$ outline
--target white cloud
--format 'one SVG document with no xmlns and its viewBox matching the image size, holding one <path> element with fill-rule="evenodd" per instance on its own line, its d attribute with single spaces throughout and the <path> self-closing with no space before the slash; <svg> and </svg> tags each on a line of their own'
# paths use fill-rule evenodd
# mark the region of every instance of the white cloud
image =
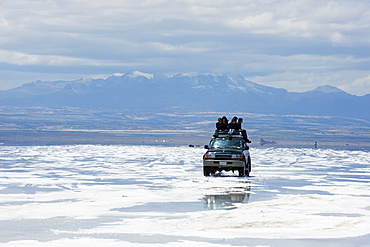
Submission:
<svg viewBox="0 0 370 247">
<path fill-rule="evenodd" d="M 343 42 L 344 38 L 344 37 L 340 32 L 336 32 L 332 34 L 331 37 L 331 42 L 334 44 L 339 44 Z"/>
<path fill-rule="evenodd" d="M 353 92 L 353 94 L 359 95 L 361 96 L 366 94 L 370 94 L 370 74 L 367 75 L 367 76 L 356 79 L 351 83 L 341 85 L 338 87 L 345 91 L 349 91 Z"/>
<path fill-rule="evenodd" d="M 265 34 L 273 34 L 285 36 L 300 37 L 312 37 L 328 39 L 336 43 L 345 36 L 342 32 L 347 32 L 350 37 L 352 32 L 356 32 L 365 28 L 369 28 L 369 4 L 365 2 L 361 2 L 341 1 L 301 1 L 270 1 L 263 7 L 249 6 L 245 6 L 244 14 L 237 14 L 228 22 L 232 28 L 242 29 L 246 32 Z M 362 40 L 350 39 L 353 42 L 365 42 Z"/>
<path fill-rule="evenodd" d="M 97 66 L 99 65 L 103 65 L 103 62 L 99 60 L 94 61 L 94 60 L 89 59 L 69 57 L 49 55 L 36 55 L 6 50 L 0 50 L 0 63 L 5 63 L 7 62 L 16 65 L 40 65 L 63 66 L 74 66 L 83 64 L 84 65 L 93 65 Z M 105 65 L 109 62 L 104 62 Z"/>
<path fill-rule="evenodd" d="M 267 75 L 259 76 L 245 76 L 248 80 L 268 86 L 284 88 L 291 92 L 305 92 L 313 89 L 319 86 L 326 85 L 330 85 L 338 87 L 348 93 L 360 96 L 367 94 L 370 94 L 370 77 L 365 75 L 369 75 L 370 71 L 353 71 L 349 70 L 347 71 L 340 71 L 335 73 L 331 73 L 326 71 L 318 72 L 299 72 L 289 71 L 272 73 Z M 360 76 L 365 76 L 361 79 L 356 79 Z"/>
</svg>

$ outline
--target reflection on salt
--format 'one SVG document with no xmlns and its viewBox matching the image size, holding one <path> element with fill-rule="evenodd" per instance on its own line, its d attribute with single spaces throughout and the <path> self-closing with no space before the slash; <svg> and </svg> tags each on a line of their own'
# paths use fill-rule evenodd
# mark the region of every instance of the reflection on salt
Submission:
<svg viewBox="0 0 370 247">
<path fill-rule="evenodd" d="M 243 204 L 248 203 L 250 195 L 251 186 L 249 185 L 244 187 L 220 188 L 216 191 L 211 192 L 206 194 L 203 198 L 205 202 L 206 206 L 209 210 L 228 210 L 237 208 L 236 204 L 240 203 Z M 251 182 L 247 181 L 248 185 Z M 218 188 L 213 188 L 212 188 L 214 190 Z"/>
<path fill-rule="evenodd" d="M 238 192 L 240 193 L 234 192 L 230 193 L 221 194 L 205 195 L 203 199 L 205 200 L 205 201 L 209 210 L 228 210 L 237 208 L 234 203 L 247 203 L 249 199 L 250 193 Z"/>
</svg>

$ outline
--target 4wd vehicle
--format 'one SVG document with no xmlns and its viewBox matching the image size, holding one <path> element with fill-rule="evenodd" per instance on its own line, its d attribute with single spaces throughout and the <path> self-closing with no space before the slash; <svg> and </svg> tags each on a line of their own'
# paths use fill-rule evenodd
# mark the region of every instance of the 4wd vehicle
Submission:
<svg viewBox="0 0 370 247">
<path fill-rule="evenodd" d="M 218 134 L 218 137 L 212 138 L 209 144 L 204 147 L 209 150 L 203 155 L 203 170 L 204 176 L 209 176 L 217 171 L 238 171 L 239 176 L 248 176 L 251 171 L 251 160 L 249 151 L 249 147 L 246 142 L 241 135 Z"/>
</svg>

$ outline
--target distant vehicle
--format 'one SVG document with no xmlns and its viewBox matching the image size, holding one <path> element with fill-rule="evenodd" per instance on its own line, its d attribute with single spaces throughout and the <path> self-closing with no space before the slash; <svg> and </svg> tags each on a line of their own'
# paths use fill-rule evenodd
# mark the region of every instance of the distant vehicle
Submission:
<svg viewBox="0 0 370 247">
<path fill-rule="evenodd" d="M 249 176 L 251 169 L 251 160 L 249 151 L 249 147 L 246 142 L 243 138 L 241 134 L 234 135 L 224 134 L 219 134 L 218 137 L 214 137 L 210 142 L 209 145 L 205 145 L 205 148 L 209 150 L 203 155 L 203 172 L 204 176 L 209 176 L 216 173 L 218 171 L 238 171 L 240 177 Z"/>
<path fill-rule="evenodd" d="M 277 142 L 275 141 L 267 141 L 262 138 L 258 141 L 258 144 L 261 146 L 268 144 L 277 144 Z"/>
</svg>

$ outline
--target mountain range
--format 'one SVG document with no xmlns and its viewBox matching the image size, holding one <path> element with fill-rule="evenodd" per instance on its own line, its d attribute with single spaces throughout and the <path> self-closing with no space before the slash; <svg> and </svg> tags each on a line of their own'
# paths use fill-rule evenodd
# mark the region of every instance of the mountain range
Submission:
<svg viewBox="0 0 370 247">
<path fill-rule="evenodd" d="M 370 120 L 370 94 L 363 96 L 357 96 L 349 94 L 333 86 L 321 86 L 303 93 L 289 92 L 284 89 L 260 85 L 247 80 L 241 74 L 236 76 L 204 74 L 200 75 L 194 74 L 180 74 L 172 76 L 167 76 L 160 74 L 149 74 L 136 71 L 123 74 L 116 74 L 104 79 L 81 79 L 73 81 L 39 81 L 28 83 L 16 88 L 0 92 L 0 105 L 7 106 L 32 106 L 98 108 L 123 109 L 162 112 L 176 110 L 204 112 L 208 111 L 227 112 L 239 111 L 253 113 L 276 114 L 288 114 L 326 116 L 335 116 L 355 118 Z"/>
</svg>

